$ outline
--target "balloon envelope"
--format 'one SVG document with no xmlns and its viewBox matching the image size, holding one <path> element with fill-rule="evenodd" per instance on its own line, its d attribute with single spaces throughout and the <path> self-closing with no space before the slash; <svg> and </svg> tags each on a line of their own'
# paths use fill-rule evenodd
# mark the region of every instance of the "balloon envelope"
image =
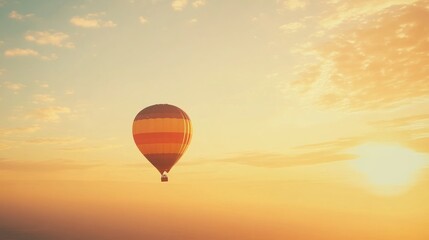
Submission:
<svg viewBox="0 0 429 240">
<path fill-rule="evenodd" d="M 132 130 L 134 140 L 139 150 L 157 169 L 160 173 L 169 172 L 174 165 L 181 157 L 187 148 L 191 139 L 192 133 L 191 121 L 186 113 L 178 107 L 167 104 L 157 104 L 145 108 L 138 113 L 134 120 Z"/>
</svg>

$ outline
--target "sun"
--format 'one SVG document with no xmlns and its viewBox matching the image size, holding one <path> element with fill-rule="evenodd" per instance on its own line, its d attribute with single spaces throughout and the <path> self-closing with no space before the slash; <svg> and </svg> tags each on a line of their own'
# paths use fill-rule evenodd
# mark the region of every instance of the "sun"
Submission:
<svg viewBox="0 0 429 240">
<path fill-rule="evenodd" d="M 371 185 L 373 189 L 380 193 L 394 194 L 402 192 L 411 186 L 416 181 L 418 173 L 427 163 L 427 156 L 421 154 L 399 145 L 390 145 L 378 143 L 368 143 L 359 146 L 353 149 L 352 152 L 357 155 L 357 159 L 352 161 L 351 162 L 352 166 L 359 172 L 365 176 L 367 180 Z"/>
</svg>

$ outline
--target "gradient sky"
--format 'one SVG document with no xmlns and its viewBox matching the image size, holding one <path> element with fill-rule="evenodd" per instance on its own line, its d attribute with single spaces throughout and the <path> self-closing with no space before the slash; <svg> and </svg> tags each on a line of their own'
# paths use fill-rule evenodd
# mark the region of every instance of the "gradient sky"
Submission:
<svg viewBox="0 0 429 240">
<path fill-rule="evenodd" d="M 79 1 L 63 0 L 0 0 L 0 239 L 26 240 L 49 239 L 253 239 L 400 239 L 421 240 L 429 238 L 429 114 L 429 0 L 339 0 L 321 1 L 299 0 L 242 1 L 212 0 L 83 0 Z M 168 175 L 171 182 L 160 184 L 158 171 L 141 155 L 134 143 L 131 132 L 133 118 L 143 108 L 156 103 L 168 103 L 178 106 L 188 113 L 193 123 L 194 135 L 188 150 Z"/>
</svg>

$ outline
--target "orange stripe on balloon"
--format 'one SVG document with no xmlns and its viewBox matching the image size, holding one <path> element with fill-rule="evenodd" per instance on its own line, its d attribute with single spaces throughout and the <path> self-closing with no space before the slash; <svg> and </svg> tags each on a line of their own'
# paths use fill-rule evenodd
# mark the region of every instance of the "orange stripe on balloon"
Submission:
<svg viewBox="0 0 429 240">
<path fill-rule="evenodd" d="M 135 134 L 133 135 L 135 143 L 138 145 L 141 144 L 145 144 L 164 143 L 175 143 L 182 144 L 184 135 L 186 135 L 182 132 L 177 133 L 169 132 L 160 132 L 156 133 L 143 133 Z"/>
<path fill-rule="evenodd" d="M 188 120 L 180 119 L 158 118 L 156 119 L 148 119 L 138 120 L 134 121 L 133 126 L 133 134 L 143 133 L 160 132 L 183 132 L 184 129 L 186 124 L 188 124 Z"/>
<path fill-rule="evenodd" d="M 185 130 L 186 128 L 185 133 L 186 131 L 183 143 L 182 148 L 180 151 L 180 154 L 183 154 L 186 150 L 189 144 L 192 134 L 192 128 L 190 122 L 191 121 L 187 121 L 186 123 Z"/>
</svg>

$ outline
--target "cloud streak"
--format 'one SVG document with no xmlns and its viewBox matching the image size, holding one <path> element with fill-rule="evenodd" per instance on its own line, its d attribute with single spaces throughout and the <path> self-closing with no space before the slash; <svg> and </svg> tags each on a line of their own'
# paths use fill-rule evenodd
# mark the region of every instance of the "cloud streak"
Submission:
<svg viewBox="0 0 429 240">
<path fill-rule="evenodd" d="M 219 159 L 216 161 L 234 163 L 252 166 L 256 167 L 275 168 L 289 167 L 310 165 L 321 164 L 354 159 L 355 157 L 353 154 L 333 152 L 329 151 L 315 151 L 313 152 L 304 153 L 296 154 L 285 154 L 263 153 L 245 153 L 240 155 Z"/>
<path fill-rule="evenodd" d="M 35 104 L 42 103 L 51 103 L 55 101 L 55 98 L 47 94 L 37 94 L 33 96 L 33 103 L 37 103 Z"/>
<path fill-rule="evenodd" d="M 193 2 L 192 5 L 194 8 L 198 8 L 203 6 L 206 5 L 206 1 L 204 0 L 197 0 Z"/>
<path fill-rule="evenodd" d="M 34 32 L 27 32 L 25 36 L 25 39 L 30 42 L 33 42 L 40 45 L 52 45 L 58 47 L 70 48 L 74 48 L 74 44 L 73 43 L 69 41 L 69 35 L 66 34 L 62 32 L 46 31 L 38 31 Z"/>
<path fill-rule="evenodd" d="M 419 114 L 421 115 L 416 115 L 398 118 L 372 122 L 368 123 L 379 131 L 383 132 L 396 138 L 400 137 L 403 144 L 415 150 L 420 152 L 429 153 L 429 114 Z"/>
<path fill-rule="evenodd" d="M 10 19 L 19 20 L 24 20 L 32 17 L 33 16 L 35 15 L 33 14 L 21 14 L 16 11 L 11 11 L 13 12 L 10 12 L 8 16 Z"/>
<path fill-rule="evenodd" d="M 300 29 L 302 29 L 306 26 L 303 23 L 299 22 L 292 22 L 283 25 L 279 27 L 280 30 L 285 33 L 292 33 L 298 31 Z"/>
<path fill-rule="evenodd" d="M 57 106 L 53 106 L 51 107 L 37 108 L 27 115 L 27 118 L 31 118 L 42 121 L 49 122 L 57 122 L 61 119 L 61 115 L 63 115 L 71 113 L 71 112 L 70 108 L 66 107 Z"/>
<path fill-rule="evenodd" d="M 16 160 L 0 159 L 0 171 L 14 171 L 45 172 L 65 171 L 70 170 L 83 170 L 99 166 L 99 164 L 89 164 L 75 161 L 66 159 L 57 159 L 42 161 L 32 161 Z"/>
<path fill-rule="evenodd" d="M 70 23 L 74 25 L 75 26 L 85 28 L 112 28 L 117 26 L 117 24 L 110 20 L 104 20 L 100 17 L 106 14 L 104 13 L 91 13 L 83 17 L 79 16 L 75 16 L 70 19 Z"/>
<path fill-rule="evenodd" d="M 0 136 L 13 135 L 15 135 L 25 133 L 32 133 L 40 130 L 40 128 L 38 125 L 34 125 L 29 127 L 24 127 L 6 128 L 0 128 Z"/>
<path fill-rule="evenodd" d="M 39 53 L 36 51 L 32 49 L 28 49 L 14 48 L 15 49 L 10 49 L 5 51 L 4 54 L 4 56 L 8 57 L 25 56 L 39 56 Z"/>
<path fill-rule="evenodd" d="M 409 104 L 410 100 L 429 96 L 429 69 L 426 65 L 429 61 L 429 37 L 429 30 L 425 21 L 429 18 L 429 11 L 422 6 L 410 5 L 400 9 L 388 10 L 373 15 L 362 24 L 353 29 L 332 33 L 329 40 L 322 43 L 309 45 L 308 52 L 316 53 L 319 62 L 309 66 L 300 75 L 291 85 L 292 89 L 306 95 L 307 99 L 318 106 L 352 111 L 372 110 Z"/>
<path fill-rule="evenodd" d="M 63 137 L 52 137 L 48 138 L 35 138 L 23 141 L 26 143 L 31 144 L 52 144 L 59 145 L 76 143 L 81 142 L 85 140 L 85 138 L 64 137 Z"/>
<path fill-rule="evenodd" d="M 25 86 L 24 84 L 19 83 L 15 83 L 7 81 L 2 84 L 5 88 L 6 88 L 15 92 L 22 90 Z"/>
<path fill-rule="evenodd" d="M 303 0 L 286 0 L 282 2 L 283 9 L 284 8 L 288 10 L 294 11 L 295 10 L 303 9 L 307 6 L 307 2 Z"/>
<path fill-rule="evenodd" d="M 187 6 L 188 2 L 188 0 L 175 0 L 171 3 L 171 7 L 172 7 L 174 11 L 181 11 Z"/>
</svg>

